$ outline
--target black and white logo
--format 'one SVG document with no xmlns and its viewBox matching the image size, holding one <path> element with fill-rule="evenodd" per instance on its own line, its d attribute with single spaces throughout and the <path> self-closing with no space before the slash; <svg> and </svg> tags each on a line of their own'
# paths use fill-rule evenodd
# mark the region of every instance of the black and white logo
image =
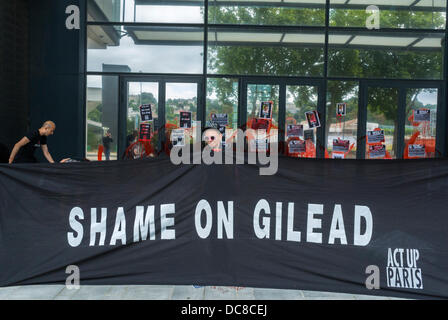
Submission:
<svg viewBox="0 0 448 320">
<path fill-rule="evenodd" d="M 396 288 L 423 289 L 422 271 L 417 264 L 420 257 L 419 249 L 388 248 L 387 269 L 387 287 Z"/>
</svg>

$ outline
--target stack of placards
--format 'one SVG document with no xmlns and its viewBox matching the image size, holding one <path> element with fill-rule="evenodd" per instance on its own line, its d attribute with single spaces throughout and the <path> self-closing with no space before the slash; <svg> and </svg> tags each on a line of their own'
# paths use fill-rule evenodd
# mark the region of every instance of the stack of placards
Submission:
<svg viewBox="0 0 448 320">
<path fill-rule="evenodd" d="M 287 138 L 290 138 L 303 136 L 304 132 L 303 129 L 303 125 L 289 124 L 287 126 Z"/>
<path fill-rule="evenodd" d="M 292 140 L 288 142 L 289 149 L 289 153 L 302 153 L 306 152 L 306 145 L 305 141 L 301 140 Z"/>
<path fill-rule="evenodd" d="M 150 141 L 151 137 L 151 124 L 149 123 L 142 123 L 144 122 L 140 123 L 139 140 L 140 141 Z"/>
<path fill-rule="evenodd" d="M 421 158 L 425 158 L 426 154 L 425 149 L 425 145 L 421 144 L 409 144 L 408 147 L 408 156 L 410 157 Z"/>
<path fill-rule="evenodd" d="M 375 130 L 371 131 L 367 131 L 367 143 L 370 144 L 380 143 L 385 142 L 384 131 L 385 130 Z"/>
<path fill-rule="evenodd" d="M 344 153 L 348 152 L 350 144 L 350 141 L 348 140 L 337 139 L 333 139 L 333 152 L 340 152 Z"/>
<path fill-rule="evenodd" d="M 226 127 L 228 124 L 228 114 L 218 114 L 212 113 L 211 116 L 211 121 L 214 127 L 216 127 L 220 132 L 222 136 L 222 139 L 221 143 L 224 148 L 226 139 L 225 136 Z"/>
<path fill-rule="evenodd" d="M 153 120 L 152 113 L 152 105 L 150 104 L 143 104 L 139 106 L 140 111 L 141 121 L 139 129 L 139 141 L 150 141 L 151 137 L 151 125 L 149 122 Z"/>
<path fill-rule="evenodd" d="M 348 140 L 344 140 L 337 138 L 339 139 L 333 139 L 333 143 L 332 156 L 333 159 L 341 159 L 345 158 L 345 154 L 348 152 L 350 144 L 350 141 Z"/>
<path fill-rule="evenodd" d="M 386 155 L 386 146 L 382 144 L 380 145 L 373 145 L 369 146 L 369 152 L 368 150 L 369 158 L 373 159 L 376 158 L 384 158 Z"/>
</svg>

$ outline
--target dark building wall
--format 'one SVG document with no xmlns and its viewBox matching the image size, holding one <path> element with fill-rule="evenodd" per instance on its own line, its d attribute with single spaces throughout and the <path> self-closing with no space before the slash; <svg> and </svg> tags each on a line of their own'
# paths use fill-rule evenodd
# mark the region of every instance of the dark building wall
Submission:
<svg viewBox="0 0 448 320">
<path fill-rule="evenodd" d="M 84 103 L 85 99 L 84 51 L 85 27 L 85 0 L 41 0 L 29 2 L 29 46 L 30 52 L 29 61 L 29 112 L 31 128 L 39 128 L 44 121 L 51 120 L 57 124 L 55 134 L 48 139 L 48 146 L 53 158 L 57 161 L 65 157 L 82 157 L 84 153 L 85 129 Z M 65 13 L 68 5 L 77 5 L 80 9 L 80 30 L 66 28 L 66 20 L 69 15 Z M 38 158 L 46 162 L 39 151 Z"/>
<path fill-rule="evenodd" d="M 10 151 L 14 145 L 27 129 L 29 120 L 28 115 L 28 71 L 29 67 L 28 33 L 29 22 L 28 15 L 28 0 L 22 0 L 6 1 L 2 0 L 0 3 L 0 123 L 0 142 L 6 145 Z"/>
</svg>

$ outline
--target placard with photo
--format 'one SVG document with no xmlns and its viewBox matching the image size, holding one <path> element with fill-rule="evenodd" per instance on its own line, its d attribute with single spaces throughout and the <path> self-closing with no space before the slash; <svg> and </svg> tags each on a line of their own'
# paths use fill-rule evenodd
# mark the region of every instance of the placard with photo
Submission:
<svg viewBox="0 0 448 320">
<path fill-rule="evenodd" d="M 260 110 L 259 114 L 259 118 L 264 119 L 271 119 L 272 117 L 273 101 L 263 101 L 265 102 L 261 102 Z"/>
<path fill-rule="evenodd" d="M 425 150 L 425 145 L 421 144 L 409 144 L 408 147 L 408 156 L 410 157 L 425 158 L 426 153 Z"/>
<path fill-rule="evenodd" d="M 298 137 L 303 136 L 304 132 L 303 129 L 303 125 L 292 124 L 288 124 L 287 127 L 287 137 L 289 138 L 294 137 Z"/>
<path fill-rule="evenodd" d="M 347 103 L 337 103 L 336 110 L 336 115 L 342 117 L 342 116 L 346 116 L 346 111 Z"/>
<path fill-rule="evenodd" d="M 372 131 L 367 131 L 367 143 L 369 144 L 374 143 L 378 143 L 385 142 L 384 131 L 385 130 L 374 130 Z"/>
<path fill-rule="evenodd" d="M 384 158 L 386 155 L 386 146 L 382 144 L 381 145 L 377 145 L 369 146 L 369 152 L 368 150 L 369 158 Z"/>
<path fill-rule="evenodd" d="M 140 111 L 141 119 L 142 122 L 149 121 L 153 120 L 152 113 L 152 105 L 150 104 L 144 104 L 139 107 Z"/>
<path fill-rule="evenodd" d="M 181 147 L 185 145 L 185 130 L 183 129 L 174 129 L 171 131 L 171 135 L 170 139 L 172 143 L 173 146 L 176 146 Z"/>
<path fill-rule="evenodd" d="M 317 128 L 321 126 L 319 115 L 317 111 L 315 110 L 311 111 L 309 111 L 305 113 L 308 123 L 310 129 L 315 128 Z"/>
<path fill-rule="evenodd" d="M 350 141 L 348 140 L 337 139 L 333 139 L 333 152 L 344 152 L 344 153 L 348 151 L 350 146 Z"/>
<path fill-rule="evenodd" d="M 180 125 L 179 123 L 180 128 L 191 128 L 192 124 L 192 113 L 187 111 L 180 111 Z"/>
<path fill-rule="evenodd" d="M 289 153 L 301 153 L 306 152 L 306 145 L 305 141 L 301 140 L 292 140 L 288 142 L 289 149 Z"/>
<path fill-rule="evenodd" d="M 417 123 L 430 121 L 430 110 L 428 109 L 416 109 L 418 110 L 413 110 L 414 119 L 414 123 L 415 121 Z"/>
</svg>

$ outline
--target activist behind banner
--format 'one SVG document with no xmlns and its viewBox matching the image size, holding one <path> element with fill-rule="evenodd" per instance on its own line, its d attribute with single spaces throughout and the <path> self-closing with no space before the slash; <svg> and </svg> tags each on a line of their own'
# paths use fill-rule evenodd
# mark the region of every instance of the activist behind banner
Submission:
<svg viewBox="0 0 448 320">
<path fill-rule="evenodd" d="M 81 284 L 129 284 L 214 285 L 313 290 L 418 298 L 448 298 L 448 253 L 446 249 L 447 229 L 446 200 L 448 196 L 448 161 L 443 159 L 420 160 L 372 161 L 332 161 L 280 157 L 278 172 L 274 175 L 260 175 L 257 164 L 229 165 L 173 165 L 169 158 L 89 163 L 11 165 L 0 165 L 0 286 L 66 282 L 66 266 L 75 265 L 80 268 Z M 374 278 L 375 289 L 369 290 L 365 285 Z"/>
</svg>

